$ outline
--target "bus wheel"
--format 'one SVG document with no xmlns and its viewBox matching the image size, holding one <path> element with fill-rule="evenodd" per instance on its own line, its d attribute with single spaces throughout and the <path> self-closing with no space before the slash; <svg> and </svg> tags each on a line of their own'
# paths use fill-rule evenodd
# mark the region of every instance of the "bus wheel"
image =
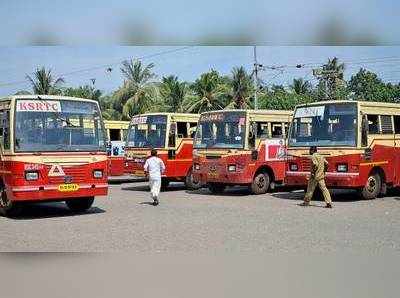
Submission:
<svg viewBox="0 0 400 298">
<path fill-rule="evenodd" d="M 193 178 L 193 173 L 192 169 L 190 169 L 185 179 L 185 185 L 188 190 L 195 190 L 199 189 L 201 185 L 200 182 L 201 181 L 195 181 Z"/>
<path fill-rule="evenodd" d="M 17 202 L 14 202 L 8 199 L 6 192 L 4 188 L 3 188 L 1 189 L 0 190 L 0 214 L 7 217 L 13 217 L 19 215 L 22 209 L 21 205 Z"/>
<path fill-rule="evenodd" d="M 82 212 L 88 210 L 92 205 L 94 201 L 94 197 L 90 197 L 86 198 L 76 199 L 72 199 L 65 201 L 65 202 L 69 209 L 74 212 Z"/>
<path fill-rule="evenodd" d="M 208 186 L 209 190 L 214 194 L 219 194 L 223 193 L 225 189 L 225 185 L 220 183 L 209 183 Z"/>
<path fill-rule="evenodd" d="M 379 194 L 381 190 L 382 186 L 382 181 L 381 177 L 378 173 L 374 173 L 369 176 L 365 185 L 362 189 L 361 192 L 361 197 L 368 200 L 371 199 L 375 199 Z"/>
<path fill-rule="evenodd" d="M 161 183 L 161 190 L 163 191 L 167 189 L 169 185 L 170 181 L 166 178 L 162 178 Z"/>
<path fill-rule="evenodd" d="M 250 186 L 250 191 L 254 194 L 263 194 L 267 192 L 269 188 L 270 184 L 270 178 L 268 174 L 268 173 L 261 172 L 261 173 L 256 174 L 251 185 Z"/>
</svg>

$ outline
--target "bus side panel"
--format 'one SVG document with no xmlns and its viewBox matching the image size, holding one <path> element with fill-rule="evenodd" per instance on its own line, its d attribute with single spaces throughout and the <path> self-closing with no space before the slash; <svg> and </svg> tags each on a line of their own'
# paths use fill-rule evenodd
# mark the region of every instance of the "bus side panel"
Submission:
<svg viewBox="0 0 400 298">
<path fill-rule="evenodd" d="M 193 142 L 193 140 L 191 139 L 183 139 L 179 145 L 176 151 L 176 154 L 174 162 L 175 173 L 174 174 L 175 177 L 180 178 L 186 177 L 187 174 L 192 165 Z"/>
</svg>

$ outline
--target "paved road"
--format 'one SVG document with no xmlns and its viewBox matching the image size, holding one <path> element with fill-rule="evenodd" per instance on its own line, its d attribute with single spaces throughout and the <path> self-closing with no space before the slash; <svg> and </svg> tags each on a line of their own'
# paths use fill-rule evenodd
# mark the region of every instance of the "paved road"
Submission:
<svg viewBox="0 0 400 298">
<path fill-rule="evenodd" d="M 138 252 L 202 252 L 206 253 L 221 252 L 319 252 L 332 251 L 375 252 L 391 250 L 400 251 L 400 197 L 390 197 L 369 201 L 359 201 L 352 191 L 334 195 L 334 210 L 321 208 L 324 202 L 313 202 L 313 206 L 306 208 L 298 206 L 303 192 L 281 192 L 258 196 L 248 195 L 244 189 L 231 189 L 223 195 L 213 196 L 205 189 L 199 192 L 188 192 L 178 185 L 163 193 L 159 207 L 150 206 L 146 183 L 131 183 L 119 185 L 111 185 L 109 198 L 98 198 L 90 212 L 82 215 L 74 215 L 61 203 L 36 204 L 26 207 L 21 217 L 14 219 L 0 218 L 0 251 L 109 251 L 132 250 Z"/>
</svg>

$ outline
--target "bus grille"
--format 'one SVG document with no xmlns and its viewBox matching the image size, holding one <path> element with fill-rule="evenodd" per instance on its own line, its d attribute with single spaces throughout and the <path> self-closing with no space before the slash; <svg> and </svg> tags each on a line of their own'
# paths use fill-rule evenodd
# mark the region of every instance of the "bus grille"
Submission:
<svg viewBox="0 0 400 298">
<path fill-rule="evenodd" d="M 300 164 L 301 162 L 302 171 L 310 171 L 311 169 L 311 161 L 307 158 L 303 158 L 305 159 L 301 159 L 301 160 Z"/>
<path fill-rule="evenodd" d="M 86 173 L 88 172 L 86 168 L 84 167 L 63 167 L 63 170 L 66 176 L 68 176 L 72 177 L 72 183 L 80 183 L 85 182 L 87 175 L 90 174 L 89 178 L 90 176 L 91 178 L 91 173 Z M 65 183 L 64 176 L 56 176 L 54 177 L 50 176 L 49 178 L 48 176 L 49 182 L 49 183 L 54 184 L 61 184 Z"/>
</svg>

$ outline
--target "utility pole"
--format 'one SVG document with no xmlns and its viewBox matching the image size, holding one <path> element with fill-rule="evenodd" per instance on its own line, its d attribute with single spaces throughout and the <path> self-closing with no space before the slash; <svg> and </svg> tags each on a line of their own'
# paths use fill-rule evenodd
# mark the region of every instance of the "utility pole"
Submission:
<svg viewBox="0 0 400 298">
<path fill-rule="evenodd" d="M 254 109 L 257 110 L 258 108 L 258 101 L 257 97 L 258 87 L 258 64 L 257 59 L 256 46 L 253 47 L 254 61 Z"/>
</svg>

